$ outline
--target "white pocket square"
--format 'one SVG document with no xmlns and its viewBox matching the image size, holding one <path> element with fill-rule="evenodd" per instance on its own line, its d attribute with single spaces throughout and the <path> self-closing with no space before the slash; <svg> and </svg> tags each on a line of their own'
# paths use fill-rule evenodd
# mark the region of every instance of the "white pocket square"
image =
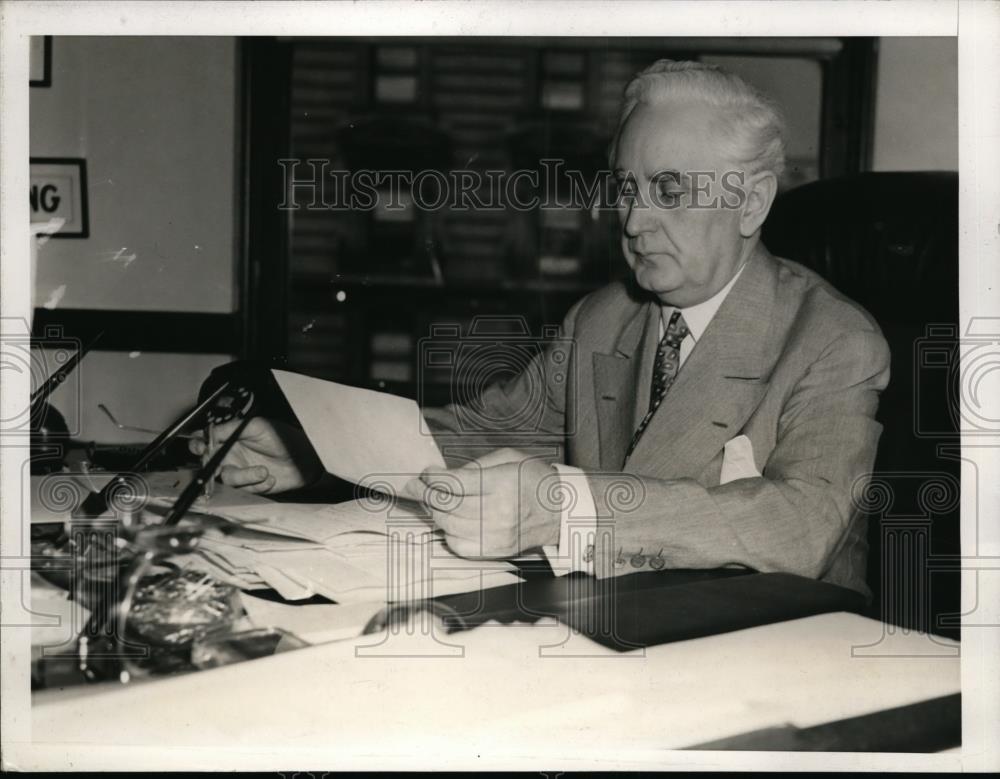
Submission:
<svg viewBox="0 0 1000 779">
<path fill-rule="evenodd" d="M 746 435 L 740 435 L 727 442 L 724 451 L 724 457 L 720 477 L 720 486 L 739 479 L 761 477 L 760 473 L 755 466 L 752 443 Z"/>
</svg>

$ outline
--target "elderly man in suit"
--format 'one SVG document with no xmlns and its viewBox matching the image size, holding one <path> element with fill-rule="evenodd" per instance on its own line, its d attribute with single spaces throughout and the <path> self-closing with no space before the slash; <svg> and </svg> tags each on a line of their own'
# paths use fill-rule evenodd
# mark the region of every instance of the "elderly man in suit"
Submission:
<svg viewBox="0 0 1000 779">
<path fill-rule="evenodd" d="M 865 592 L 866 532 L 851 500 L 873 465 L 881 427 L 874 419 L 879 395 L 889 378 L 889 347 L 869 315 L 808 269 L 770 255 L 759 239 L 785 161 L 780 114 L 768 100 L 739 77 L 700 63 L 659 61 L 629 83 L 612 151 L 613 168 L 622 189 L 618 202 L 622 250 L 633 275 L 629 282 L 612 284 L 576 302 L 564 321 L 562 337 L 513 380 L 487 388 L 480 399 L 475 427 L 457 406 L 424 412 L 451 466 L 445 473 L 424 472 L 423 483 L 455 499 L 434 501 L 434 518 L 455 553 L 472 557 L 504 557 L 538 547 L 600 577 L 661 568 L 708 568 L 736 566 L 801 574 Z M 224 469 L 223 480 L 261 491 L 297 485 L 302 477 L 268 431 L 248 432 L 259 465 Z M 515 437 L 487 420 L 509 420 L 537 404 L 537 423 L 528 434 Z"/>
</svg>

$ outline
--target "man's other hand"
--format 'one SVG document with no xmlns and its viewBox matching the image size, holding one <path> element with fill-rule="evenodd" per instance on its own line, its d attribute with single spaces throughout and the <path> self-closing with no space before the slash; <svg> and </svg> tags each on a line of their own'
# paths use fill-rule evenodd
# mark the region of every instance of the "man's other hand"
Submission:
<svg viewBox="0 0 1000 779">
<path fill-rule="evenodd" d="M 555 468 L 535 456 L 514 449 L 499 449 L 458 468 L 425 470 L 420 477 L 421 485 L 410 485 L 411 489 L 422 488 L 436 526 L 444 531 L 447 545 L 459 556 L 472 558 L 509 558 L 523 551 L 559 542 L 560 513 L 546 496 L 554 493 L 559 476 Z"/>
<path fill-rule="evenodd" d="M 224 458 L 219 474 L 223 483 L 254 493 L 278 493 L 306 486 L 315 482 L 323 473 L 323 468 L 314 450 L 303 432 L 283 423 L 258 417 L 250 420 L 237 442 Z M 239 424 L 239 419 L 216 426 L 215 437 L 217 444 L 227 439 Z M 206 444 L 203 436 L 190 439 L 189 448 L 195 455 L 205 454 Z"/>
</svg>

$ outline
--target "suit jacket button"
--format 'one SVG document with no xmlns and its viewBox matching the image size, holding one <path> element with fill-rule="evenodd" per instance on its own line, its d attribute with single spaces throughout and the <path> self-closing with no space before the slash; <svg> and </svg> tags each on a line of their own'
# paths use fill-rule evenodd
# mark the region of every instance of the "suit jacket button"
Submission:
<svg viewBox="0 0 1000 779">
<path fill-rule="evenodd" d="M 665 560 L 661 556 L 657 556 L 650 559 L 649 562 L 650 566 L 655 570 L 659 570 L 663 568 L 665 564 Z"/>
</svg>

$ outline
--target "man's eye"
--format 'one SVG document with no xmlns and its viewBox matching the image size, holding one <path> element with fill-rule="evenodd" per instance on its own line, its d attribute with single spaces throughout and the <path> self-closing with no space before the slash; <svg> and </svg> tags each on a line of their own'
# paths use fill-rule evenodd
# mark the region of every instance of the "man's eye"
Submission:
<svg viewBox="0 0 1000 779">
<path fill-rule="evenodd" d="M 657 192 L 661 201 L 668 204 L 678 202 L 685 194 L 684 190 L 680 188 L 673 182 L 666 181 L 658 184 L 657 188 Z"/>
</svg>

